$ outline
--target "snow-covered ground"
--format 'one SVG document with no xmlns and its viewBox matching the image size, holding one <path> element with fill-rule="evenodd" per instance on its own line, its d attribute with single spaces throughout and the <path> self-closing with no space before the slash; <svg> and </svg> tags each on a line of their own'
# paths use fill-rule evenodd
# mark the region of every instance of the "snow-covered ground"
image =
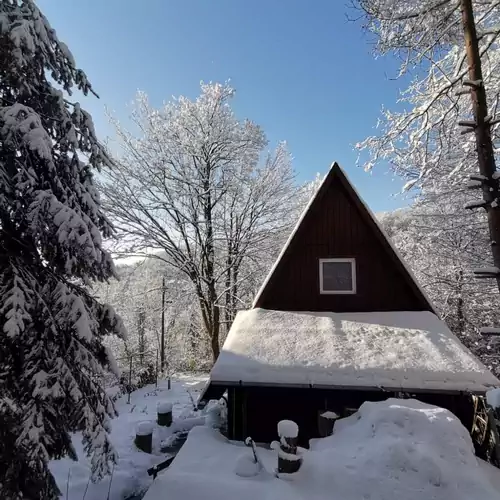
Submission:
<svg viewBox="0 0 500 500">
<path fill-rule="evenodd" d="M 156 390 L 154 385 L 149 385 L 132 393 L 130 405 L 127 401 L 127 395 L 121 396 L 115 403 L 120 416 L 112 420 L 111 439 L 119 455 L 119 460 L 115 467 L 110 486 L 110 476 L 97 483 L 89 482 L 90 470 L 89 461 L 84 452 L 80 433 L 74 434 L 73 443 L 79 458 L 78 463 L 66 458 L 51 462 L 50 467 L 63 494 L 62 500 L 106 500 L 110 491 L 109 500 L 120 500 L 130 498 L 146 490 L 152 482 L 152 478 L 148 476 L 147 469 L 165 460 L 169 455 L 160 451 L 161 442 L 167 443 L 175 431 L 184 427 L 188 428 L 195 424 L 203 423 L 203 416 L 193 411 L 192 398 L 196 401 L 207 379 L 206 375 L 177 375 L 172 382 L 171 390 L 167 390 L 167 380 L 160 381 Z M 135 431 L 138 424 L 147 421 L 154 422 L 153 439 L 153 451 L 152 455 L 138 451 L 134 444 Z M 157 403 L 172 403 L 174 424 L 170 427 L 161 427 L 156 424 Z"/>
<path fill-rule="evenodd" d="M 312 441 L 310 450 L 301 450 L 303 463 L 299 471 L 292 475 L 276 477 L 274 470 L 277 465 L 276 451 L 258 448 L 258 455 L 265 469 L 253 463 L 252 450 L 239 443 L 230 442 L 210 427 L 197 427 L 191 431 L 187 441 L 168 470 L 161 473 L 146 494 L 143 500 L 215 500 L 236 498 L 240 500 L 420 500 L 424 499 L 443 500 L 499 500 L 498 483 L 500 471 L 476 459 L 469 434 L 456 417 L 446 410 L 411 400 L 390 399 L 384 402 L 364 403 L 358 413 L 336 422 L 334 436 Z"/>
</svg>

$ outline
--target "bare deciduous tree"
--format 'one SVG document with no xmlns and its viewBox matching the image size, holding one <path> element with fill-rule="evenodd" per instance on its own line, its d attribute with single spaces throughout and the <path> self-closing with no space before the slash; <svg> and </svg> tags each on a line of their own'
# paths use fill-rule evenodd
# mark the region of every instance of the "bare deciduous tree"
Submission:
<svg viewBox="0 0 500 500">
<path fill-rule="evenodd" d="M 103 185 L 106 206 L 120 236 L 122 250 L 143 254 L 151 247 L 162 250 L 156 256 L 184 273 L 193 285 L 205 329 L 210 339 L 214 361 L 219 354 L 221 310 L 226 307 L 225 319 L 230 322 L 238 305 L 239 285 L 246 277 L 242 270 L 246 260 L 256 259 L 256 251 L 265 251 L 266 240 L 289 226 L 294 187 L 290 158 L 283 144 L 275 152 L 269 155 L 261 168 L 259 160 L 267 142 L 262 130 L 250 121 L 238 121 L 231 110 L 230 103 L 235 91 L 227 84 L 202 84 L 200 96 L 194 101 L 181 97 L 157 110 L 149 105 L 146 94 L 138 94 L 133 119 L 141 133 L 139 138 L 116 123 L 122 154 L 114 171 L 105 174 Z"/>
</svg>

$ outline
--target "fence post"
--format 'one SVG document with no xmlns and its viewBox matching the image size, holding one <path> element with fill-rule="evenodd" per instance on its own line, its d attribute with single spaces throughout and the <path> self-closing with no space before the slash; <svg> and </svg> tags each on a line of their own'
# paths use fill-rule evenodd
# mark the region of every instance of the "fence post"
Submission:
<svg viewBox="0 0 500 500">
<path fill-rule="evenodd" d="M 330 411 L 325 411 L 319 415 L 318 424 L 318 429 L 320 437 L 326 437 L 332 435 L 335 423 L 338 418 L 339 420 L 339 415 L 334 412 Z"/>
<path fill-rule="evenodd" d="M 301 457 L 297 455 L 297 446 L 299 429 L 295 422 L 288 420 L 283 420 L 278 423 L 278 434 L 280 439 L 278 453 L 278 473 L 294 473 L 298 471 L 301 465 Z"/>
<path fill-rule="evenodd" d="M 137 448 L 146 453 L 152 453 L 152 441 L 153 427 L 151 422 L 141 422 L 136 426 L 136 431 L 135 444 Z"/>
<path fill-rule="evenodd" d="M 161 402 L 161 401 L 157 403 L 157 421 L 158 425 L 170 427 L 172 423 L 172 404 L 168 402 Z"/>
</svg>

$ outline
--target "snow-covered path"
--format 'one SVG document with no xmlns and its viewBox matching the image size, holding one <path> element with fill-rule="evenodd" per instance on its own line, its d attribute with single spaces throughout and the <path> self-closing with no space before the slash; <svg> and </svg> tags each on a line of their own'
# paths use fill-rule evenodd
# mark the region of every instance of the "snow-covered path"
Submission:
<svg viewBox="0 0 500 500">
<path fill-rule="evenodd" d="M 112 420 L 111 439 L 119 455 L 119 459 L 114 471 L 110 486 L 110 478 L 106 477 L 99 483 L 89 482 L 90 470 L 89 461 L 84 452 L 80 433 L 74 434 L 73 443 L 79 458 L 78 463 L 67 458 L 51 462 L 50 467 L 63 494 L 61 498 L 65 500 L 106 500 L 110 490 L 109 500 L 120 500 L 131 498 L 147 489 L 153 480 L 148 476 L 147 469 L 163 461 L 168 455 L 160 452 L 160 443 L 168 438 L 178 426 L 174 424 L 171 428 L 158 427 L 155 422 L 153 434 L 153 453 L 150 455 L 137 450 L 134 444 L 135 431 L 138 422 L 149 421 L 156 422 L 156 409 L 158 401 L 172 403 L 174 422 L 195 416 L 191 396 L 195 402 L 207 378 L 205 374 L 199 375 L 186 374 L 176 376 L 172 381 L 171 391 L 167 389 L 167 380 L 160 381 L 157 388 L 151 384 L 132 393 L 130 405 L 127 402 L 127 395 L 121 396 L 115 403 L 120 416 Z"/>
</svg>

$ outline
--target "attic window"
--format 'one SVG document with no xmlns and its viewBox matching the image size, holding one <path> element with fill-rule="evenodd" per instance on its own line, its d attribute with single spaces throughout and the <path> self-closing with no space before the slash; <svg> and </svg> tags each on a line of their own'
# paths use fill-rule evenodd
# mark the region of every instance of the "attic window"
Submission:
<svg viewBox="0 0 500 500">
<path fill-rule="evenodd" d="M 329 259 L 319 259 L 320 292 L 322 294 L 356 294 L 356 281 L 355 258 L 331 258 Z"/>
</svg>

